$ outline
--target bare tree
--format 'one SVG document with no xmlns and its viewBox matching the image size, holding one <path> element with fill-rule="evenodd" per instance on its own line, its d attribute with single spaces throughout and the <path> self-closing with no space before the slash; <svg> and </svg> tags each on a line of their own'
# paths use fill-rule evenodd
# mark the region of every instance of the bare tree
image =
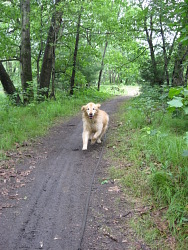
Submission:
<svg viewBox="0 0 188 250">
<path fill-rule="evenodd" d="M 185 84 L 183 85 L 188 86 L 188 65 L 186 70 L 185 77 Z"/>
<path fill-rule="evenodd" d="M 151 13 L 150 18 L 149 27 L 148 29 L 147 22 L 147 16 L 145 16 L 144 21 L 144 29 L 145 31 L 148 44 L 149 45 L 150 53 L 152 68 L 153 78 L 153 82 L 154 84 L 158 84 L 158 79 L 157 66 L 155 58 L 154 48 L 153 41 L 153 17 Z"/>
<path fill-rule="evenodd" d="M 78 49 L 79 40 L 80 30 L 81 14 L 83 8 L 81 6 L 80 14 L 79 12 L 78 19 L 77 28 L 76 37 L 75 46 L 73 60 L 73 64 L 72 75 L 70 81 L 70 95 L 73 95 L 74 91 L 75 81 L 76 68 L 76 64 Z"/>
<path fill-rule="evenodd" d="M 20 104 L 21 102 L 21 100 L 13 83 L 5 69 L 1 61 L 0 64 L 0 80 L 3 86 L 3 88 L 6 94 L 10 96 L 13 101 L 17 104 Z"/>
<path fill-rule="evenodd" d="M 101 68 L 99 73 L 98 86 L 98 92 L 100 89 L 101 80 L 104 64 L 104 60 L 105 56 L 108 43 L 108 40 L 107 42 L 106 40 L 105 45 L 102 58 L 101 64 Z"/>
<path fill-rule="evenodd" d="M 179 43 L 178 47 L 177 56 L 176 54 L 174 65 L 172 77 L 172 86 L 182 86 L 188 84 L 184 81 L 187 81 L 187 71 L 184 79 L 184 67 L 183 63 L 186 61 L 188 54 L 188 46 L 185 47 L 181 44 L 183 43 Z"/>
<path fill-rule="evenodd" d="M 39 67 L 40 63 L 40 60 L 42 55 L 43 47 L 43 42 L 44 44 L 42 36 L 43 19 L 42 17 L 43 15 L 42 16 L 43 10 L 43 4 L 41 3 L 40 19 L 40 27 L 41 25 L 40 30 L 40 45 L 38 55 L 36 62 L 37 66 L 37 84 L 39 87 L 40 73 L 40 65 Z"/>
<path fill-rule="evenodd" d="M 52 71 L 53 61 L 53 57 L 55 54 L 55 47 L 54 47 L 57 40 L 57 37 L 60 29 L 62 16 L 62 12 L 61 11 L 57 11 L 55 10 L 52 15 L 51 24 L 48 33 L 47 41 L 46 44 L 44 54 L 41 71 L 39 81 L 39 91 L 42 96 L 46 96 L 48 99 L 49 93 L 49 89 Z M 59 4 L 60 0 L 56 0 L 55 3 L 55 8 L 56 10 L 56 6 Z"/>
<path fill-rule="evenodd" d="M 32 76 L 31 57 L 31 53 L 30 34 L 30 0 L 21 0 L 21 16 L 22 18 L 21 35 L 21 78 L 23 93 L 23 99 L 24 103 L 28 103 L 33 96 L 33 91 L 31 83 L 32 81 Z"/>
<path fill-rule="evenodd" d="M 163 43 L 162 47 L 163 51 L 164 65 L 164 70 L 166 78 L 167 85 L 169 86 L 170 82 L 169 75 L 169 71 L 168 66 L 171 59 L 171 56 L 174 49 L 174 45 L 177 37 L 178 32 L 175 33 L 172 43 L 169 49 L 169 53 L 167 55 L 166 41 L 165 36 L 165 32 L 163 28 L 162 19 L 162 14 L 159 15 L 160 31 L 162 39 L 162 43 Z"/>
<path fill-rule="evenodd" d="M 166 45 L 164 32 L 162 22 L 162 16 L 160 13 L 159 19 L 160 23 L 160 27 L 161 33 L 163 44 L 162 48 L 163 48 L 164 65 L 164 70 L 165 72 L 167 85 L 169 86 L 169 78 L 168 63 L 168 58 L 166 49 Z"/>
</svg>

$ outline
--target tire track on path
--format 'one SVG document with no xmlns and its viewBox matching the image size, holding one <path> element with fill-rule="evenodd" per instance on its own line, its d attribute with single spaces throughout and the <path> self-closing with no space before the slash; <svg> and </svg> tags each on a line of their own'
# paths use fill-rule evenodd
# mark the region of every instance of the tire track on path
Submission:
<svg viewBox="0 0 188 250">
<path fill-rule="evenodd" d="M 46 150 L 46 157 L 37 161 L 36 166 L 32 173 L 33 181 L 27 184 L 24 188 L 19 188 L 18 193 L 19 197 L 27 197 L 27 199 L 18 201 L 15 207 L 6 209 L 4 213 L 0 216 L 0 250 L 34 249 L 67 250 L 75 250 L 81 237 L 80 233 L 84 214 L 85 205 L 88 193 L 88 188 L 90 187 L 92 175 L 100 154 L 101 145 L 89 146 L 88 151 L 82 152 L 82 126 L 81 115 L 71 119 L 70 121 L 56 127 L 55 132 L 51 132 L 50 135 L 42 139 L 43 152 L 39 149 L 38 154 L 42 154 Z M 118 105 L 126 98 L 120 97 L 109 101 L 102 105 L 102 108 L 110 114 L 116 112 Z M 23 166 L 27 169 L 28 165 Z"/>
</svg>

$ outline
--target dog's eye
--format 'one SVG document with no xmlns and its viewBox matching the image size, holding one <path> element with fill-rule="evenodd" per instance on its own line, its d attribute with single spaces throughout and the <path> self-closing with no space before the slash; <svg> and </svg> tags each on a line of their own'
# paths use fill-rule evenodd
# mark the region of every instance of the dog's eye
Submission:
<svg viewBox="0 0 188 250">
<path fill-rule="evenodd" d="M 95 110 L 95 108 L 92 109 Z"/>
<path fill-rule="evenodd" d="M 86 109 L 89 110 L 89 109 L 90 108 Z"/>
</svg>

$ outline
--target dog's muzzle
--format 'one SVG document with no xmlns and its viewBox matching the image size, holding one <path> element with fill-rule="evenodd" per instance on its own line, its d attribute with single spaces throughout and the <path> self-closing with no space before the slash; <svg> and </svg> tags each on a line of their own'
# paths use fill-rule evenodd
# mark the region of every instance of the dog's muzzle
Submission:
<svg viewBox="0 0 188 250">
<path fill-rule="evenodd" d="M 91 119 L 93 118 L 93 114 L 91 112 L 89 115 L 90 120 Z"/>
</svg>

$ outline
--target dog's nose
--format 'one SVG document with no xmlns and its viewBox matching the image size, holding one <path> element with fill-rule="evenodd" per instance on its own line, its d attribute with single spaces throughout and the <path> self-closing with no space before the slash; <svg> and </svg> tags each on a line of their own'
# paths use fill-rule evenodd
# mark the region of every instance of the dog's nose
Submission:
<svg viewBox="0 0 188 250">
<path fill-rule="evenodd" d="M 93 114 L 91 113 L 89 113 L 89 118 L 92 119 L 93 118 Z"/>
</svg>

